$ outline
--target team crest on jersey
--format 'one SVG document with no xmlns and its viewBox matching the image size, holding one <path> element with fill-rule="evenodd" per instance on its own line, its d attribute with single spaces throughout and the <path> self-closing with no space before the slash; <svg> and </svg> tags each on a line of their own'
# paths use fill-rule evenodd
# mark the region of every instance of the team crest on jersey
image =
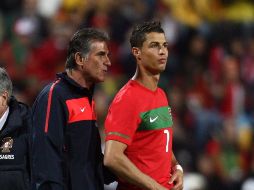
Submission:
<svg viewBox="0 0 254 190">
<path fill-rule="evenodd" d="M 171 109 L 172 108 L 168 107 L 168 111 L 170 116 L 172 117 L 172 114 Z"/>
<path fill-rule="evenodd" d="M 5 153 L 9 153 L 11 148 L 12 148 L 13 144 L 13 139 L 11 137 L 7 137 L 2 140 L 2 144 L 0 148 L 1 148 L 2 151 L 0 152 Z"/>
</svg>

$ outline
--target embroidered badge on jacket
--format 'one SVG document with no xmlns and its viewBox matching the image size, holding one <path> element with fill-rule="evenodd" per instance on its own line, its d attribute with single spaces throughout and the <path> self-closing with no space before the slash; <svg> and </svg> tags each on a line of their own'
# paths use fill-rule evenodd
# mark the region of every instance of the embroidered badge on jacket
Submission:
<svg viewBox="0 0 254 190">
<path fill-rule="evenodd" d="M 12 148 L 13 144 L 13 139 L 11 137 L 7 137 L 2 140 L 2 144 L 0 148 L 2 149 L 2 153 L 9 153 L 11 148 Z"/>
</svg>

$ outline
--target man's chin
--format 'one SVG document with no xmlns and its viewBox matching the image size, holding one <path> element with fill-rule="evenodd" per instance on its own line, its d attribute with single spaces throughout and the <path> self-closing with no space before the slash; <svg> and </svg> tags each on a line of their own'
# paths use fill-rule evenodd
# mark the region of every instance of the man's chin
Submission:
<svg viewBox="0 0 254 190">
<path fill-rule="evenodd" d="M 155 75 L 163 73 L 165 70 L 165 68 L 161 68 L 155 71 L 154 72 L 153 74 Z"/>
<path fill-rule="evenodd" d="M 100 83 L 105 81 L 105 77 L 101 78 L 98 78 L 96 82 L 96 83 Z"/>
</svg>

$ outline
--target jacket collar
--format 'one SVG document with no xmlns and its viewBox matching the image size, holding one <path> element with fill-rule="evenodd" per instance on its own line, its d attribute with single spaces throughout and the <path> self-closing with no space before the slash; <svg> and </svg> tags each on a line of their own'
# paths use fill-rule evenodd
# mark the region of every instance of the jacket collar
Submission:
<svg viewBox="0 0 254 190">
<path fill-rule="evenodd" d="M 94 90 L 94 86 L 93 85 L 91 89 L 90 89 L 83 87 L 80 85 L 78 83 L 68 76 L 66 72 L 60 72 L 62 73 L 57 73 L 56 75 L 58 79 L 59 79 L 59 78 L 64 80 L 65 81 L 70 85 L 74 87 L 76 88 L 74 89 L 76 89 L 83 93 L 87 93 L 91 95 L 93 95 Z"/>
<path fill-rule="evenodd" d="M 13 97 L 12 96 L 10 102 L 9 106 L 10 110 L 9 109 L 9 114 L 3 128 L 0 136 L 4 136 L 9 133 L 22 126 L 23 123 L 22 118 L 20 114 L 19 105 L 18 101 Z"/>
<path fill-rule="evenodd" d="M 6 121 L 9 114 L 9 105 L 6 110 L 2 116 L 1 115 L 0 122 L 0 132 L 3 127 Z"/>
</svg>

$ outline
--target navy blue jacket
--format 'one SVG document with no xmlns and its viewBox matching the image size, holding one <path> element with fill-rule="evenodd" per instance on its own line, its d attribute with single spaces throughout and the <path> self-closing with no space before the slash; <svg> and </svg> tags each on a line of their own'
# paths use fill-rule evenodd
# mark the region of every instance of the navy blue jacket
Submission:
<svg viewBox="0 0 254 190">
<path fill-rule="evenodd" d="M 29 130 L 31 126 L 31 113 L 29 107 L 24 104 L 20 103 L 12 96 L 9 106 L 9 114 L 5 123 L 0 133 L 0 190 L 26 190 L 30 189 L 30 177 L 29 144 Z"/>
<path fill-rule="evenodd" d="M 101 144 L 99 132 L 96 122 L 95 107 L 93 97 L 93 92 L 87 89 L 82 87 L 64 73 L 57 74 L 57 80 L 44 88 L 38 96 L 33 106 L 33 114 L 32 161 L 32 168 L 33 182 L 38 190 L 100 190 L 104 189 L 103 168 L 103 155 L 101 152 Z"/>
</svg>

